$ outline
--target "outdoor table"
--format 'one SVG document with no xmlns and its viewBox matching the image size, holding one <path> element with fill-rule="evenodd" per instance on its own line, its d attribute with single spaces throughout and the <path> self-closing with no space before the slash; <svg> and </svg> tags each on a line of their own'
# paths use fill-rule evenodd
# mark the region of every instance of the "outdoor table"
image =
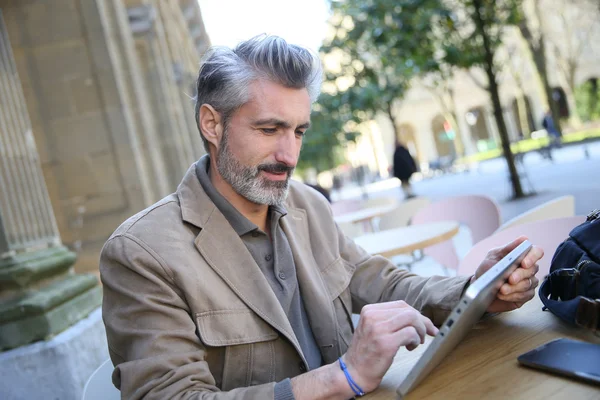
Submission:
<svg viewBox="0 0 600 400">
<path fill-rule="evenodd" d="M 369 222 L 372 231 L 375 232 L 378 230 L 374 222 L 375 218 L 394 210 L 394 209 L 398 207 L 398 204 L 389 204 L 387 205 L 372 207 L 365 208 L 340 215 L 334 217 L 335 222 L 339 224 L 342 223 L 354 223 Z"/>
<path fill-rule="evenodd" d="M 450 239 L 459 232 L 459 223 L 454 221 L 443 221 L 441 222 L 413 225 L 366 234 L 354 238 L 355 243 L 372 255 L 379 255 L 389 258 L 397 255 L 410 253 Z"/>
</svg>

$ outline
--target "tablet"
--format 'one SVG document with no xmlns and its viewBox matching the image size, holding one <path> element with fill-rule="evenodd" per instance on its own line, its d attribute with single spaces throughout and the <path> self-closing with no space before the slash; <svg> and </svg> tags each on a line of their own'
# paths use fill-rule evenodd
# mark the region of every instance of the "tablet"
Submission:
<svg viewBox="0 0 600 400">
<path fill-rule="evenodd" d="M 439 329 L 439 333 L 434 338 L 423 354 L 404 380 L 397 388 L 398 397 L 402 398 L 419 384 L 456 346 L 480 319 L 495 298 L 500 288 L 510 275 L 520 264 L 532 246 L 530 242 L 526 240 L 481 276 L 472 284 L 467 289 L 456 306 Z"/>
<path fill-rule="evenodd" d="M 542 370 L 548 372 L 582 380 L 599 385 L 600 385 L 600 344 L 595 344 L 562 338 L 547 343 L 519 356 L 517 361 L 525 366 Z"/>
</svg>

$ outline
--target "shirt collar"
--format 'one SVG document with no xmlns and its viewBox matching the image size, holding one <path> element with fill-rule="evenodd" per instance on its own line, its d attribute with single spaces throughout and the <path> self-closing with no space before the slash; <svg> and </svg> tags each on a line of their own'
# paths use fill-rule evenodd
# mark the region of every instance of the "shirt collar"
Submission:
<svg viewBox="0 0 600 400">
<path fill-rule="evenodd" d="M 243 215 L 223 196 L 216 190 L 211 181 L 208 173 L 210 165 L 210 159 L 208 155 L 200 159 L 196 166 L 196 174 L 201 185 L 208 196 L 215 205 L 228 221 L 237 234 L 241 236 L 258 229 L 258 226 L 249 220 Z M 269 211 L 273 220 L 278 220 L 283 216 L 287 215 L 287 211 L 283 205 L 273 205 L 269 207 Z"/>
</svg>

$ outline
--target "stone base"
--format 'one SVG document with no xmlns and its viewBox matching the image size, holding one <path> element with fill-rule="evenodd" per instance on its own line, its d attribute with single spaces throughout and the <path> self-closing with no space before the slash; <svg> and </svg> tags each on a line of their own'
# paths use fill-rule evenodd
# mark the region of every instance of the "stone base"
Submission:
<svg viewBox="0 0 600 400">
<path fill-rule="evenodd" d="M 101 304 L 101 290 L 95 276 L 90 274 L 73 274 L 71 268 L 75 260 L 75 255 L 62 245 L 37 251 L 26 252 L 0 260 L 0 350 L 12 349 L 39 340 L 45 340 L 61 332 L 89 314 Z"/>
<path fill-rule="evenodd" d="M 84 385 L 95 369 L 99 367 L 109 357 L 106 337 L 100 309 L 96 309 L 87 317 L 50 340 L 20 347 L 16 349 L 0 353 L 0 399 L 18 400 L 23 399 L 43 399 L 80 400 L 83 393 Z"/>
</svg>

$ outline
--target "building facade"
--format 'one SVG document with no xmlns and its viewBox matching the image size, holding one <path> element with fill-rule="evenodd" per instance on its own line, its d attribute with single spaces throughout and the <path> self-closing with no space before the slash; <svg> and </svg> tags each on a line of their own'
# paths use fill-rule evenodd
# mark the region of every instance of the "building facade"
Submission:
<svg viewBox="0 0 600 400">
<path fill-rule="evenodd" d="M 83 270 L 97 270 L 99 249 L 113 230 L 128 217 L 175 190 L 185 170 L 205 152 L 194 121 L 193 101 L 194 86 L 201 55 L 210 45 L 196 0 L 86 0 L 24 1 L 0 0 L 0 6 L 31 125 L 32 136 L 35 141 L 57 226 L 64 243 L 79 253 L 76 268 Z"/>
</svg>

